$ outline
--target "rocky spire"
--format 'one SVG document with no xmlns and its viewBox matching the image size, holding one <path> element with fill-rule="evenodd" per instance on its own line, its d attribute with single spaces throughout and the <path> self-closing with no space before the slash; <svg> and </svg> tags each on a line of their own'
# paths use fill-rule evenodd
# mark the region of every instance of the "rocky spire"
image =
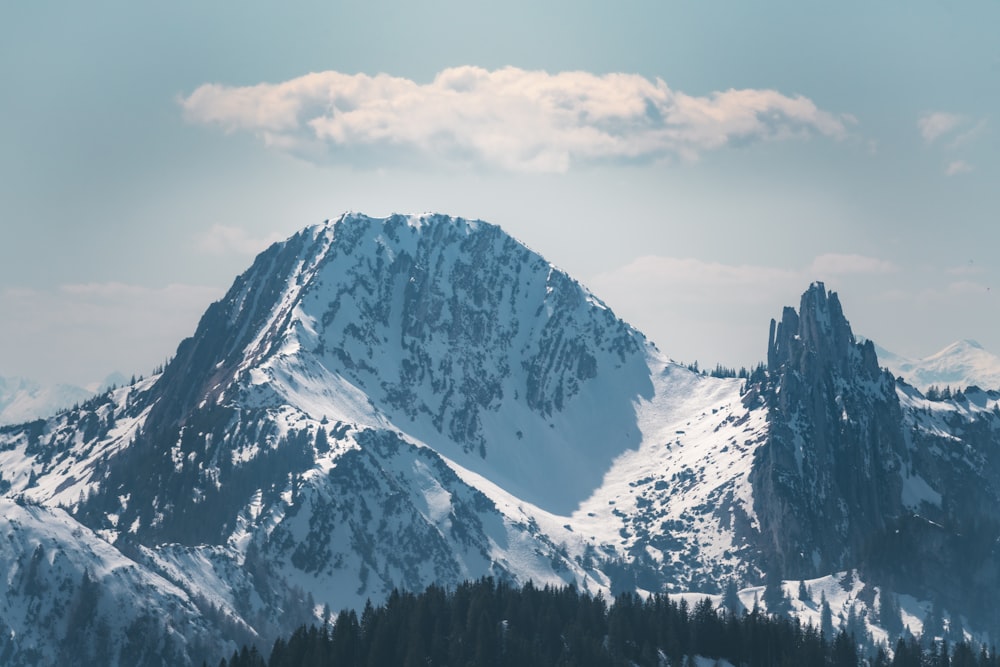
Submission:
<svg viewBox="0 0 1000 667">
<path fill-rule="evenodd" d="M 859 346 L 844 314 L 837 293 L 826 290 L 823 282 L 813 282 L 801 298 L 798 314 L 792 307 L 784 307 L 780 323 L 771 322 L 768 347 L 768 370 L 773 374 L 780 374 L 783 369 L 796 371 L 804 375 L 817 376 L 831 371 L 846 377 L 860 370 L 868 379 L 875 379 L 880 373 L 873 345 L 868 341 Z M 863 362 L 860 368 L 856 366 L 859 359 Z"/>
<path fill-rule="evenodd" d="M 809 576 L 840 567 L 858 557 L 868 536 L 880 529 L 884 518 L 898 511 L 900 486 L 897 470 L 905 449 L 900 429 L 901 413 L 891 376 L 881 371 L 871 342 L 857 343 L 836 293 L 827 291 L 823 283 L 815 282 L 803 293 L 798 311 L 786 306 L 779 323 L 772 319 L 769 334 L 767 395 L 770 429 L 768 443 L 758 451 L 751 478 L 769 562 L 783 571 L 783 576 Z"/>
</svg>

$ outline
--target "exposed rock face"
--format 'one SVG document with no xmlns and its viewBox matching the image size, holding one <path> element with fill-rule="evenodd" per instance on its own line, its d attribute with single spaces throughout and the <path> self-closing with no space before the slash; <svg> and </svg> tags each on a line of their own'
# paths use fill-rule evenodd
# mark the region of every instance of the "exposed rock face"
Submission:
<svg viewBox="0 0 1000 667">
<path fill-rule="evenodd" d="M 771 322 L 767 377 L 749 393 L 767 401 L 770 437 L 756 452 L 751 478 L 761 531 L 762 568 L 791 580 L 854 567 L 863 569 L 868 582 L 933 601 L 945 608 L 995 623 L 995 595 L 1000 589 L 1000 415 L 995 393 L 972 388 L 953 401 L 930 401 L 879 367 L 872 341 L 856 342 L 836 295 L 817 282 L 803 295 L 799 311 L 786 307 L 780 323 Z"/>
<path fill-rule="evenodd" d="M 277 635 L 321 618 L 322 608 L 360 607 L 397 587 L 412 590 L 485 576 L 511 581 L 575 585 L 591 591 L 720 592 L 726 581 L 748 585 L 858 570 L 866 583 L 936 602 L 982 629 L 996 620 L 994 599 L 1000 592 L 1000 393 L 970 389 L 948 401 L 931 401 L 879 368 L 873 345 L 856 341 L 835 294 L 816 283 L 770 327 L 766 365 L 747 379 L 701 375 L 671 361 L 574 280 L 492 225 L 435 215 L 378 219 L 350 215 L 305 230 L 261 254 L 221 301 L 212 305 L 161 375 L 104 394 L 52 419 L 0 428 L 0 493 L 17 506 L 0 517 L 0 536 L 34 524 L 28 538 L 0 540 L 0 561 L 9 563 L 17 584 L 0 609 L 0 640 L 11 636 L 18 652 L 61 642 L 67 611 L 99 572 L 132 571 L 105 599 L 109 654 L 80 654 L 91 664 L 129 664 L 128 629 L 133 620 L 109 610 L 139 608 L 157 587 L 161 607 L 177 612 L 148 618 L 179 652 L 168 664 L 201 664 L 202 652 L 254 640 L 266 649 Z M 60 544 L 48 585 L 36 586 L 30 551 L 39 543 Z M 51 623 L 38 623 L 38 604 L 50 611 Z"/>
<path fill-rule="evenodd" d="M 802 297 L 799 312 L 787 307 L 778 326 L 772 321 L 768 352 L 768 379 L 763 390 L 769 409 L 770 438 L 757 452 L 751 479 L 754 487 L 755 506 L 761 521 L 762 547 L 768 558 L 767 568 L 777 569 L 783 576 L 800 578 L 845 568 L 858 561 L 872 535 L 884 531 L 888 520 L 902 513 L 900 466 L 908 457 L 901 429 L 902 416 L 892 376 L 879 368 L 871 342 L 857 343 L 835 293 L 827 293 L 822 283 L 814 283 Z"/>
<path fill-rule="evenodd" d="M 540 495 L 551 485 L 545 467 L 556 465 L 582 488 L 590 491 L 605 471 L 585 473 L 580 455 L 546 446 L 556 429 L 552 420 L 590 384 L 603 411 L 568 417 L 557 433 L 568 445 L 603 429 L 617 434 L 586 454 L 608 461 L 636 440 L 619 436 L 634 420 L 633 397 L 651 392 L 643 335 L 617 318 L 578 283 L 492 224 L 437 216 L 373 218 L 347 215 L 305 230 L 263 252 L 220 301 L 210 306 L 192 337 L 183 341 L 152 392 L 143 397 L 149 410 L 141 429 L 79 515 L 97 527 L 108 512 L 135 529 L 129 532 L 141 542 L 217 543 L 232 531 L 247 494 L 262 487 L 265 501 L 316 464 L 312 446 L 320 419 L 403 427 L 426 442 L 444 440 L 458 450 L 449 454 L 512 461 L 507 478 Z M 303 423 L 288 431 L 273 425 L 273 415 L 294 404 Z M 633 387 L 608 388 L 595 381 L 600 370 L 612 377 L 628 374 Z M 137 479 L 142 479 L 141 503 L 120 501 L 131 493 Z M 540 458 L 553 451 L 553 461 Z"/>
<path fill-rule="evenodd" d="M 983 627 L 993 627 L 1000 619 L 995 599 L 1000 591 L 1000 421 L 999 392 L 970 388 L 948 401 L 929 401 L 909 385 L 900 384 L 897 392 L 904 409 L 903 431 L 909 457 L 902 471 L 904 511 L 898 517 L 890 517 L 885 531 L 872 537 L 864 561 L 872 576 L 885 584 L 934 601 L 944 609 L 960 610 Z"/>
</svg>

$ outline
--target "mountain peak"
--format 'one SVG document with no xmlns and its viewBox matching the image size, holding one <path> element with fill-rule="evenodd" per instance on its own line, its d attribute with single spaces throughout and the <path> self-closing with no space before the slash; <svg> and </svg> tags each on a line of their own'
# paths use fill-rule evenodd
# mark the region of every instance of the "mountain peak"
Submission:
<svg viewBox="0 0 1000 667">
<path fill-rule="evenodd" d="M 405 230 L 412 233 L 439 235 L 438 239 L 448 238 L 452 234 L 467 236 L 476 232 L 488 230 L 506 235 L 498 226 L 479 220 L 473 220 L 432 212 L 413 214 L 394 213 L 384 217 L 370 216 L 361 212 L 349 211 L 336 218 L 329 219 L 313 228 L 329 230 L 336 236 L 345 236 L 375 240 L 385 233 L 393 241 L 398 242 L 397 234 Z"/>
<path fill-rule="evenodd" d="M 1000 357 L 983 348 L 977 341 L 970 339 L 963 339 L 950 344 L 932 355 L 916 359 L 909 358 L 890 353 L 882 355 L 890 370 L 898 377 L 902 377 L 910 384 L 924 391 L 935 385 L 939 387 L 950 386 L 958 389 L 974 385 L 988 389 L 1000 388 Z"/>
<path fill-rule="evenodd" d="M 824 283 L 814 281 L 802 295 L 798 313 L 791 307 L 784 308 L 780 323 L 771 319 L 767 358 L 769 371 L 777 374 L 783 367 L 808 375 L 830 368 L 835 369 L 843 376 L 852 373 L 851 364 L 857 352 L 857 342 L 835 292 L 826 290 Z M 861 352 L 867 374 L 872 377 L 878 374 L 878 365 L 874 349 L 869 342 L 861 346 Z"/>
<path fill-rule="evenodd" d="M 973 339 L 962 339 L 942 350 L 941 354 L 952 349 L 969 349 L 982 350 L 984 349 L 982 345 Z"/>
<path fill-rule="evenodd" d="M 179 429 L 196 430 L 201 422 L 228 423 L 242 409 L 268 410 L 295 409 L 310 419 L 407 432 L 422 442 L 435 442 L 443 453 L 468 469 L 501 481 L 508 488 L 542 507 L 570 512 L 600 481 L 610 461 L 638 442 L 633 400 L 653 394 L 646 340 L 577 282 L 495 225 L 437 214 L 372 217 L 351 212 L 301 232 L 261 253 L 222 300 L 210 307 L 193 337 L 182 343 L 156 389 L 146 431 L 164 440 L 153 449 L 166 448 Z M 553 486 L 550 471 L 561 470 L 565 481 Z"/>
<path fill-rule="evenodd" d="M 94 392 L 81 387 L 65 384 L 44 385 L 25 378 L 0 376 L 0 425 L 19 423 L 50 416 L 90 397 Z"/>
<path fill-rule="evenodd" d="M 800 575 L 839 567 L 857 556 L 871 531 L 881 529 L 879 508 L 892 506 L 899 493 L 894 460 L 903 447 L 902 438 L 888 426 L 900 420 L 900 410 L 889 376 L 881 372 L 872 342 L 857 342 L 835 292 L 827 291 L 823 283 L 815 282 L 802 295 L 799 311 L 785 307 L 780 323 L 772 319 L 769 332 L 768 369 L 770 441 L 757 452 L 752 477 L 764 534 L 778 537 L 768 546 L 770 566 Z"/>
</svg>

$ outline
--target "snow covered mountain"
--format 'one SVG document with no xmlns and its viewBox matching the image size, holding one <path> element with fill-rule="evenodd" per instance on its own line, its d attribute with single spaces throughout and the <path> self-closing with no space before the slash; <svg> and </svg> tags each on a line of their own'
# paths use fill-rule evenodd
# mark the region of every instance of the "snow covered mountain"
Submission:
<svg viewBox="0 0 1000 667">
<path fill-rule="evenodd" d="M 986 350 L 974 340 L 962 340 L 951 344 L 933 355 L 914 360 L 893 353 L 876 346 L 880 361 L 895 375 L 924 391 L 933 386 L 943 389 L 948 386 L 955 391 L 971 386 L 976 386 L 986 389 L 1000 389 L 1000 357 Z"/>
<path fill-rule="evenodd" d="M 63 384 L 44 386 L 23 378 L 13 377 L 0 377 L 0 424 L 8 424 L 21 423 L 36 419 L 48 417 L 60 410 L 66 409 L 92 396 L 94 392 L 77 386 Z"/>
<path fill-rule="evenodd" d="M 751 588 L 774 578 L 828 582 L 855 571 L 851 603 L 874 618 L 884 590 L 939 603 L 985 628 L 994 621 L 984 600 L 1000 591 L 990 540 L 1000 536 L 1000 393 L 966 393 L 957 401 L 932 401 L 880 370 L 873 345 L 856 342 L 835 295 L 816 283 L 772 327 L 767 364 L 746 378 L 710 378 L 677 365 L 578 283 L 493 225 L 435 215 L 378 219 L 352 214 L 307 229 L 265 251 L 206 314 L 161 375 L 101 395 L 47 421 L 0 428 L 0 489 L 16 510 L 0 526 L 8 535 L 31 507 L 34 534 L 75 556 L 48 585 L 69 601 L 19 593 L 0 615 L 9 639 L 0 653 L 11 664 L 41 663 L 31 647 L 73 645 L 67 613 L 100 572 L 130 572 L 105 599 L 155 600 L 173 613 L 149 635 L 172 652 L 172 664 L 215 660 L 240 641 L 257 641 L 263 647 L 300 624 L 389 593 L 490 575 L 511 582 L 566 583 L 609 594 L 624 590 L 719 593 L 726 580 Z M 92 664 L 132 664 L 128 616 L 101 615 L 110 647 Z M 23 564 L 33 541 L 0 541 L 0 558 Z M 45 625 L 32 610 L 43 604 L 53 611 Z"/>
<path fill-rule="evenodd" d="M 45 385 L 25 378 L 0 376 L 0 425 L 22 423 L 34 420 L 47 418 L 80 403 L 113 386 L 121 386 L 129 381 L 120 372 L 114 372 L 106 377 L 102 382 L 91 383 L 84 387 L 64 383 Z"/>
<path fill-rule="evenodd" d="M 5 665 L 34 664 L 182 664 L 188 655 L 219 653 L 229 646 L 220 637 L 216 621 L 195 600 L 167 580 L 127 558 L 121 552 L 80 525 L 60 508 L 49 508 L 0 498 L 5 543 L 0 552 L 0 571 L 5 572 L 5 589 L 0 601 L 0 662 Z"/>
</svg>

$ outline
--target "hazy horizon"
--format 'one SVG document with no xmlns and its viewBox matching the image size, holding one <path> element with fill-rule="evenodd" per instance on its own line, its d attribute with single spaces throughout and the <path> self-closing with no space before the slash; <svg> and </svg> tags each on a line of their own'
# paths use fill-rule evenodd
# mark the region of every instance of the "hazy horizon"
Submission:
<svg viewBox="0 0 1000 667">
<path fill-rule="evenodd" d="M 482 5 L 451 0 L 431 5 L 376 3 L 279 7 L 252 1 L 234 9 L 188 2 L 152 7 L 97 3 L 51 10 L 47 2 L 3 7 L 0 67 L 9 95 L 0 112 L 4 151 L 0 160 L 0 375 L 84 385 L 115 372 L 145 374 L 170 356 L 204 311 L 267 244 L 350 209 L 374 215 L 431 211 L 489 221 L 500 226 L 579 280 L 676 360 L 738 367 L 764 359 L 768 323 L 817 279 L 839 294 L 853 329 L 895 353 L 917 359 L 966 337 L 1000 353 L 998 148 L 1000 48 L 992 34 L 1000 6 L 985 0 L 954 6 L 931 2 L 807 6 L 791 2 L 697 4 L 638 2 L 620 6 L 558 2 Z"/>
</svg>

